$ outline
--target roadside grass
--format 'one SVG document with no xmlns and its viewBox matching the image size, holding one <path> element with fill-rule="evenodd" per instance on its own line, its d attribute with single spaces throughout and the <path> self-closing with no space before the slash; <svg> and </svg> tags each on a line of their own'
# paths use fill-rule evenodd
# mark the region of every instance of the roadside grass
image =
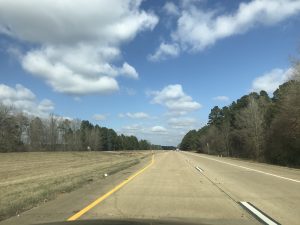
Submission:
<svg viewBox="0 0 300 225">
<path fill-rule="evenodd" d="M 138 151 L 136 152 L 120 152 L 116 153 L 96 152 L 36 152 L 14 153 L 0 153 L 0 221 L 8 218 L 55 198 L 59 194 L 71 191 L 96 180 L 103 179 L 105 173 L 112 174 L 139 163 L 140 160 L 150 154 L 149 151 L 145 152 Z"/>
</svg>

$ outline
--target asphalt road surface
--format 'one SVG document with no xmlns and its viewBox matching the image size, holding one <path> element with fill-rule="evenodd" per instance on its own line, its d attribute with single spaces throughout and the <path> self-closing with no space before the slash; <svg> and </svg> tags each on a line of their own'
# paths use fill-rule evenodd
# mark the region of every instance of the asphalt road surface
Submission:
<svg viewBox="0 0 300 225">
<path fill-rule="evenodd" d="M 76 220 L 105 219 L 127 219 L 131 218 L 176 221 L 180 223 L 219 224 L 260 224 L 259 220 L 264 219 L 271 224 L 299 224 L 300 218 L 300 170 L 219 157 L 209 156 L 200 154 L 171 151 L 155 154 L 153 163 L 149 163 L 149 158 L 139 165 L 114 175 L 99 183 L 95 183 L 68 194 L 63 195 L 57 199 L 22 214 L 2 222 L 1 225 L 24 224 L 31 224 L 39 222 L 61 221 L 72 218 Z M 100 201 L 91 205 L 96 199 Z M 106 196 L 100 199 L 106 192 Z M 125 178 L 132 176 L 129 180 Z"/>
</svg>

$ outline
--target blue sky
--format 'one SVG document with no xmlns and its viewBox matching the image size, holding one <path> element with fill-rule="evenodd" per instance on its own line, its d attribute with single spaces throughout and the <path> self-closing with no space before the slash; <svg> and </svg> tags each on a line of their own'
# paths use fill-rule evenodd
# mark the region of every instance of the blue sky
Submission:
<svg viewBox="0 0 300 225">
<path fill-rule="evenodd" d="M 297 56 L 300 42 L 300 0 L 204 1 L 191 0 L 171 1 L 121 1 L 117 0 L 107 1 L 95 0 L 89 6 L 80 0 L 71 3 L 67 1 L 30 0 L 22 2 L 15 0 L 0 1 L 0 101 L 32 115 L 45 117 L 51 112 L 64 117 L 86 119 L 96 124 L 112 128 L 120 133 L 133 134 L 140 138 L 145 138 L 156 144 L 169 145 L 177 145 L 188 130 L 202 127 L 206 122 L 211 108 L 216 105 L 223 106 L 250 92 L 264 89 L 271 94 L 279 85 L 290 78 L 291 70 L 290 56 Z"/>
</svg>

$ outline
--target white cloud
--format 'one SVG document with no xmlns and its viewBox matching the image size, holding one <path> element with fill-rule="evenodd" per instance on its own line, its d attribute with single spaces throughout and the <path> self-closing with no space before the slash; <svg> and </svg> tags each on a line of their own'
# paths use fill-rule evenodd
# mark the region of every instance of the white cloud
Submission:
<svg viewBox="0 0 300 225">
<path fill-rule="evenodd" d="M 122 75 L 136 79 L 138 78 L 138 74 L 134 67 L 126 62 L 120 67 L 113 64 L 116 60 L 120 61 L 122 57 L 120 48 L 123 43 L 131 40 L 140 32 L 146 30 L 152 30 L 158 22 L 158 17 L 151 13 L 140 10 L 141 1 L 120 0 L 93 0 L 88 4 L 83 0 L 77 0 L 76 3 L 66 0 L 46 0 L 42 1 L 34 0 L 21 1 L 15 0 L 9 1 L 0 1 L 0 33 L 5 34 L 13 38 L 26 42 L 33 43 L 35 47 L 30 49 L 20 57 L 23 68 L 27 71 L 43 79 L 56 91 L 70 94 L 79 95 L 94 93 L 110 93 L 119 89 L 118 83 L 116 77 Z"/>
<path fill-rule="evenodd" d="M 128 125 L 121 128 L 121 132 L 122 132 L 129 135 L 136 135 L 142 137 L 140 138 L 145 138 L 145 136 L 152 138 L 153 136 L 151 135 L 165 134 L 169 133 L 165 127 L 156 125 L 157 126 L 147 126 L 139 124 L 131 124 L 133 125 Z"/>
<path fill-rule="evenodd" d="M 162 126 L 155 126 L 151 127 L 150 131 L 151 129 L 151 132 L 162 134 L 167 133 L 167 129 Z"/>
<path fill-rule="evenodd" d="M 169 85 L 165 87 L 160 91 L 155 91 L 150 94 L 154 97 L 153 98 L 151 102 L 154 104 L 159 104 L 164 106 L 168 109 L 170 114 L 178 114 L 182 115 L 187 113 L 188 112 L 194 111 L 200 108 L 201 108 L 201 104 L 195 101 L 193 101 L 192 97 L 189 96 L 185 94 L 183 90 L 181 85 L 177 84 L 173 85 Z"/>
<path fill-rule="evenodd" d="M 179 10 L 177 6 L 172 2 L 166 2 L 164 6 L 163 5 L 163 9 L 168 15 L 172 15 L 176 16 L 179 15 Z"/>
<path fill-rule="evenodd" d="M 176 57 L 178 56 L 180 52 L 180 48 L 179 47 L 176 43 L 174 44 L 161 43 L 157 50 L 156 48 L 156 50 L 155 53 L 148 56 L 148 59 L 151 61 L 159 61 L 164 60 L 171 57 Z"/>
<path fill-rule="evenodd" d="M 289 68 L 285 70 L 281 69 L 273 69 L 273 70 L 262 75 L 254 79 L 252 83 L 252 87 L 251 91 L 259 92 L 259 91 L 263 90 L 271 94 L 282 84 L 287 81 L 293 78 L 294 72 L 293 68 Z"/>
<path fill-rule="evenodd" d="M 229 101 L 229 97 L 227 96 L 217 96 L 212 98 L 214 99 L 212 100 L 221 101 Z"/>
<path fill-rule="evenodd" d="M 119 114 L 119 117 L 122 118 L 127 117 L 133 119 L 147 119 L 151 117 L 146 113 L 142 112 L 140 112 L 132 113 L 128 112 L 124 114 L 123 113 Z"/>
<path fill-rule="evenodd" d="M 102 114 L 94 114 L 93 117 L 94 120 L 98 121 L 102 121 L 106 120 L 107 116 Z"/>
<path fill-rule="evenodd" d="M 52 112 L 54 109 L 54 105 L 52 101 L 48 99 L 44 99 L 39 103 L 38 107 L 38 111 L 43 112 Z"/>
<path fill-rule="evenodd" d="M 184 122 L 172 120 L 167 121 L 169 125 L 161 123 L 157 124 L 135 124 L 122 127 L 117 133 L 122 133 L 128 135 L 135 135 L 140 139 L 144 139 L 148 140 L 152 143 L 166 145 L 166 144 L 175 146 L 179 144 L 185 134 L 191 129 L 196 129 L 200 127 L 200 124 L 195 123 L 188 126 L 188 122 L 190 125 L 192 118 L 178 118 L 179 119 L 186 120 L 185 124 Z M 173 125 L 169 124 L 173 121 Z M 175 124 L 179 126 L 177 128 Z"/>
<path fill-rule="evenodd" d="M 192 118 L 184 117 L 185 118 L 179 117 L 175 117 L 177 118 L 171 118 L 168 120 L 168 124 L 173 128 L 179 129 L 187 127 L 190 127 L 196 124 L 197 123 L 196 119 Z"/>
<path fill-rule="evenodd" d="M 172 44 L 178 44 L 181 51 L 197 52 L 215 44 L 219 40 L 235 35 L 244 33 L 258 26 L 270 26 L 283 21 L 290 17 L 294 16 L 300 12 L 300 1 L 296 0 L 251 0 L 253 1 L 240 3 L 238 8 L 235 12 L 221 14 L 221 10 L 207 10 L 205 9 L 194 1 L 189 1 L 189 4 L 181 4 L 180 10 L 180 15 L 178 16 L 176 29 L 171 34 Z M 169 55 L 165 55 L 166 58 Z"/>
<path fill-rule="evenodd" d="M 28 114 L 38 116 L 45 117 L 54 110 L 54 104 L 51 100 L 47 99 L 44 99 L 41 101 L 39 103 L 34 93 L 20 84 L 16 84 L 15 88 L 2 84 L 0 84 L 0 103 L 1 103 L 8 106 L 12 106 L 16 109 Z"/>
<path fill-rule="evenodd" d="M 138 74 L 135 69 L 135 68 L 130 65 L 129 64 L 125 62 L 120 70 L 120 73 L 123 74 L 123 75 L 131 78 L 138 79 Z"/>
</svg>

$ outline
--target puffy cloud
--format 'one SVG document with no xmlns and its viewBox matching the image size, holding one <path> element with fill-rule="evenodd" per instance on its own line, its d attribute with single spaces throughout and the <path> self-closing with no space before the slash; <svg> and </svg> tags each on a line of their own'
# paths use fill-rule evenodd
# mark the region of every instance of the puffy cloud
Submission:
<svg viewBox="0 0 300 225">
<path fill-rule="evenodd" d="M 8 106 L 12 106 L 16 109 L 28 114 L 33 115 L 44 117 L 54 110 L 54 104 L 51 100 L 47 99 L 44 99 L 41 101 L 39 103 L 34 93 L 20 84 L 16 84 L 15 88 L 2 84 L 0 84 L 0 103 L 1 103 Z"/>
<path fill-rule="evenodd" d="M 142 112 L 130 113 L 129 112 L 124 114 L 123 113 L 119 114 L 119 117 L 122 118 L 127 117 L 133 119 L 146 119 L 151 117 L 146 113 Z"/>
<path fill-rule="evenodd" d="M 120 60 L 122 58 L 120 47 L 123 43 L 131 40 L 141 31 L 153 29 L 158 21 L 158 17 L 151 13 L 140 10 L 141 0 L 132 1 L 128 0 L 121 1 L 117 0 L 112 0 L 108 2 L 104 0 L 91 0 L 88 5 L 85 0 L 77 0 L 76 3 L 66 0 L 47 0 L 43 1 L 33 0 L 24 1 L 13 0 L 9 1 L 0 1 L 0 33 L 5 34 L 13 38 L 26 42 L 33 43 L 35 47 L 31 48 L 20 57 L 23 68 L 27 71 L 43 79 L 56 91 L 71 94 L 80 95 L 92 93 L 109 93 L 119 89 L 116 77 L 122 75 L 136 79 L 138 78 L 138 74 L 134 67 L 126 62 L 120 67 L 113 64 L 116 60 Z"/>
<path fill-rule="evenodd" d="M 125 62 L 120 70 L 120 73 L 124 75 L 125 76 L 136 79 L 138 78 L 138 74 L 135 69 L 135 68 L 130 65 L 129 64 Z"/>
<path fill-rule="evenodd" d="M 192 97 L 189 96 L 185 94 L 180 84 L 177 84 L 173 85 L 169 85 L 165 87 L 160 91 L 155 91 L 150 94 L 154 97 L 153 98 L 151 102 L 154 104 L 159 104 L 164 106 L 168 109 L 170 114 L 177 114 L 182 115 L 187 113 L 188 112 L 194 111 L 200 108 L 201 106 L 202 105 L 195 101 L 193 101 Z"/>
<path fill-rule="evenodd" d="M 148 58 L 151 61 L 159 61 L 164 60 L 171 57 L 175 57 L 179 55 L 180 51 L 180 50 L 179 46 L 175 43 L 176 44 L 171 44 L 161 43 L 157 50 L 156 50 L 154 54 L 149 55 Z"/>
<path fill-rule="evenodd" d="M 268 26 L 276 24 L 299 13 L 300 11 L 300 1 L 290 0 L 251 0 L 253 1 L 240 3 L 238 9 L 234 12 L 221 14 L 219 10 L 205 10 L 195 1 L 189 1 L 189 4 L 181 4 L 180 10 L 180 15 L 178 16 L 176 29 L 172 32 L 171 37 L 173 44 L 177 43 L 182 51 L 200 51 L 214 44 L 219 40 L 235 35 L 244 33 L 258 26 Z M 161 49 L 159 47 L 154 55 Z"/>
<path fill-rule="evenodd" d="M 54 109 L 54 105 L 52 101 L 48 99 L 44 99 L 39 103 L 38 107 L 38 111 L 45 112 L 52 112 Z"/>
<path fill-rule="evenodd" d="M 217 96 L 212 98 L 214 99 L 212 100 L 221 101 L 229 101 L 229 97 L 227 96 Z"/>
<path fill-rule="evenodd" d="M 185 134 L 191 129 L 198 129 L 200 126 L 200 124 L 192 118 L 185 117 L 183 118 L 172 118 L 166 122 L 169 124 L 164 124 L 164 122 L 156 124 L 134 124 L 122 127 L 117 133 L 122 133 L 128 135 L 134 135 L 141 139 L 145 139 L 150 141 L 150 142 L 155 144 L 172 145 L 177 146 L 175 145 L 179 144 Z"/>
<path fill-rule="evenodd" d="M 47 47 L 46 49 L 31 51 L 23 58 L 22 64 L 23 68 L 34 75 L 44 79 L 55 91 L 64 93 L 80 95 L 92 93 L 109 93 L 118 90 L 119 88 L 117 81 L 113 77 L 116 73 L 112 67 L 108 64 L 100 68 L 99 65 L 93 65 L 96 67 L 104 73 L 108 75 L 99 76 L 95 73 L 93 76 L 91 73 L 92 68 L 87 64 L 80 68 L 81 71 L 86 70 L 85 74 L 89 74 L 89 77 L 78 71 L 80 65 L 73 62 L 68 65 L 64 63 L 64 60 L 68 60 L 68 55 L 72 56 L 72 52 L 65 52 L 65 54 L 59 54 L 64 50 Z M 86 56 L 78 54 L 78 60 Z M 88 58 L 82 59 L 81 63 L 87 62 Z M 60 60 L 60 62 L 56 62 L 57 56 Z M 63 55 L 65 56 L 61 59 L 59 58 Z M 91 70 L 88 73 L 87 70 Z"/>
<path fill-rule="evenodd" d="M 254 79 L 252 83 L 252 87 L 251 91 L 259 92 L 259 91 L 263 90 L 271 94 L 282 84 L 287 81 L 293 78 L 294 72 L 295 71 L 291 68 L 285 70 L 281 69 L 273 69 L 273 70 L 262 75 Z"/>
<path fill-rule="evenodd" d="M 172 2 L 166 2 L 164 6 L 163 5 L 163 9 L 168 15 L 172 15 L 176 16 L 179 15 L 179 10 L 177 6 Z"/>
<path fill-rule="evenodd" d="M 151 127 L 150 131 L 156 133 L 163 134 L 167 133 L 167 129 L 162 126 L 155 126 Z"/>
<path fill-rule="evenodd" d="M 94 120 L 98 121 L 102 121 L 106 120 L 107 116 L 102 114 L 94 114 L 93 117 Z"/>
</svg>

